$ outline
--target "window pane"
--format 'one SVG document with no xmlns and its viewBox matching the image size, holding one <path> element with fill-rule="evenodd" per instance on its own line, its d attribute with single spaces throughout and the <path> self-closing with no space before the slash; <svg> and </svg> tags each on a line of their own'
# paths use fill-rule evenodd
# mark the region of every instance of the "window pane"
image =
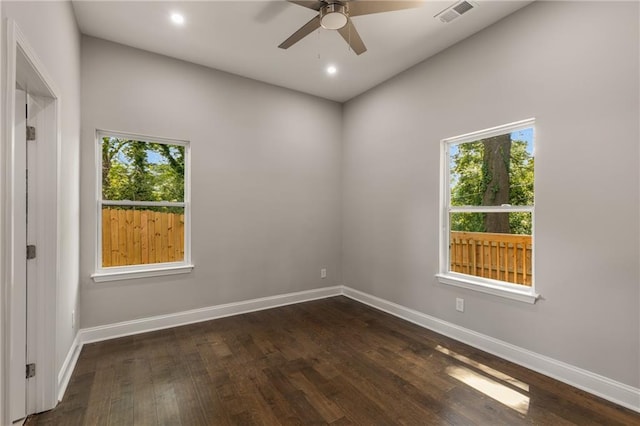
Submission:
<svg viewBox="0 0 640 426">
<path fill-rule="evenodd" d="M 513 212 L 509 213 L 450 213 L 451 230 L 450 235 L 450 271 L 508 282 L 531 287 L 532 281 L 532 214 L 527 212 Z"/>
<path fill-rule="evenodd" d="M 102 197 L 106 200 L 161 201 L 180 202 L 184 201 L 184 177 L 185 155 L 184 146 L 140 141 L 111 137 L 101 138 L 102 148 Z"/>
<path fill-rule="evenodd" d="M 140 207 L 118 206 L 104 206 L 102 210 L 102 267 L 109 267 L 172 262 L 182 262 L 184 258 L 184 207 Z"/>
<path fill-rule="evenodd" d="M 534 204 L 533 182 L 534 172 L 533 127 L 489 138 L 449 146 L 450 189 L 452 206 L 493 206 L 507 204 L 518 206 Z"/>
</svg>

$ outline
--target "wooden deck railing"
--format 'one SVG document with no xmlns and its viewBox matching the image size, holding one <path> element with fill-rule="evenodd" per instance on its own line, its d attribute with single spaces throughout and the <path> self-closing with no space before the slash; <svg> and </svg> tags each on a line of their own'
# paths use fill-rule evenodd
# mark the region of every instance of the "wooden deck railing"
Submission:
<svg viewBox="0 0 640 426">
<path fill-rule="evenodd" d="M 180 214 L 157 212 L 146 210 L 128 210 L 105 208 L 102 211 L 102 266 L 106 267 L 181 261 L 184 259 L 184 215 Z"/>
<path fill-rule="evenodd" d="M 450 236 L 450 262 L 451 271 L 472 275 L 500 280 L 522 285 L 531 286 L 532 280 L 532 243 L 530 235 L 490 233 L 458 232 L 453 231 Z"/>
</svg>

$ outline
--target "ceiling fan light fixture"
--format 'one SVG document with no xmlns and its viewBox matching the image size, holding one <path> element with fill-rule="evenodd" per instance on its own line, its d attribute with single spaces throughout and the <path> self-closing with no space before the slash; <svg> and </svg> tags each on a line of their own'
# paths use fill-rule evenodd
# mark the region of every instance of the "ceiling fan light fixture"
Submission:
<svg viewBox="0 0 640 426">
<path fill-rule="evenodd" d="M 292 3 L 319 13 L 296 31 L 277 47 L 287 49 L 320 28 L 338 31 L 339 35 L 346 41 L 352 51 L 359 56 L 368 50 L 350 18 L 365 15 L 393 11 L 418 7 L 424 3 L 420 1 L 393 1 L 389 0 L 377 1 L 327 0 L 288 0 Z M 472 0 L 458 0 L 462 2 L 469 2 Z"/>
<path fill-rule="evenodd" d="M 333 30 L 337 30 L 344 27 L 348 21 L 347 11 L 345 6 L 337 3 L 333 3 L 325 6 L 320 9 L 320 22 L 322 27 L 326 29 Z"/>
</svg>

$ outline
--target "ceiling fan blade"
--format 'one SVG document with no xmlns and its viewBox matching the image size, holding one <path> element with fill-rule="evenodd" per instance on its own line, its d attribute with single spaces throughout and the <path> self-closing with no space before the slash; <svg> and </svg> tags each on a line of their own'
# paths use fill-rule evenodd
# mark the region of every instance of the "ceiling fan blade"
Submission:
<svg viewBox="0 0 640 426">
<path fill-rule="evenodd" d="M 368 1 L 365 0 L 361 1 L 349 1 L 348 3 L 349 17 L 393 11 L 421 7 L 425 3 L 422 1 L 392 1 L 388 0 L 384 1 Z"/>
<path fill-rule="evenodd" d="M 339 33 L 350 46 L 353 51 L 358 55 L 362 54 L 367 50 L 351 19 L 348 19 L 348 24 L 338 30 Z"/>
<path fill-rule="evenodd" d="M 277 47 L 284 49 L 287 49 L 320 27 L 320 19 L 318 15 L 304 25 Z"/>
<path fill-rule="evenodd" d="M 317 11 L 319 11 L 321 7 L 327 4 L 323 2 L 318 0 L 287 0 L 291 3 L 307 8 Z"/>
<path fill-rule="evenodd" d="M 263 2 L 264 4 L 259 13 L 256 15 L 255 20 L 260 23 L 267 23 L 274 19 L 288 7 L 286 2 Z"/>
</svg>

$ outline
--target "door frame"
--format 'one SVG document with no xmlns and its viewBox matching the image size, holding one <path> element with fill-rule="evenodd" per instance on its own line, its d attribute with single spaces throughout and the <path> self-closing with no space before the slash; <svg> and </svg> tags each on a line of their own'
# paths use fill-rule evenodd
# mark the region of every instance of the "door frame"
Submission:
<svg viewBox="0 0 640 426">
<path fill-rule="evenodd" d="M 24 177 L 24 172 L 15 169 L 15 108 L 16 84 L 21 83 L 33 95 L 46 100 L 46 105 L 35 118 L 38 125 L 38 144 L 35 162 L 38 171 L 36 179 L 36 194 L 30 194 L 37 206 L 36 219 L 38 230 L 38 240 L 36 276 L 39 285 L 29 291 L 28 298 L 30 306 L 27 319 L 28 328 L 27 340 L 32 347 L 28 347 L 29 361 L 36 363 L 34 401 L 29 401 L 27 406 L 36 412 L 44 411 L 55 407 L 58 401 L 58 376 L 56 372 L 56 341 L 57 293 L 59 278 L 60 229 L 59 216 L 59 167 L 61 156 L 61 105 L 60 92 L 36 54 L 15 22 L 9 18 L 6 23 L 6 95 L 4 113 L 4 143 L 0 146 L 2 165 L 6 171 L 2 178 L 3 205 L 2 230 L 1 279 L 3 326 L 4 339 L 2 377 L 9 378 L 9 357 L 11 342 L 11 318 L 13 310 L 25 308 L 11 305 L 14 270 L 25 266 L 25 252 L 15 252 L 13 232 L 20 227 L 26 231 L 26 222 L 23 213 L 16 211 L 16 197 L 25 195 L 15 194 L 16 180 Z M 4 410 L 0 423 L 10 422 L 10 407 L 8 403 L 9 387 L 8 380 L 4 380 L 2 389 Z"/>
</svg>

